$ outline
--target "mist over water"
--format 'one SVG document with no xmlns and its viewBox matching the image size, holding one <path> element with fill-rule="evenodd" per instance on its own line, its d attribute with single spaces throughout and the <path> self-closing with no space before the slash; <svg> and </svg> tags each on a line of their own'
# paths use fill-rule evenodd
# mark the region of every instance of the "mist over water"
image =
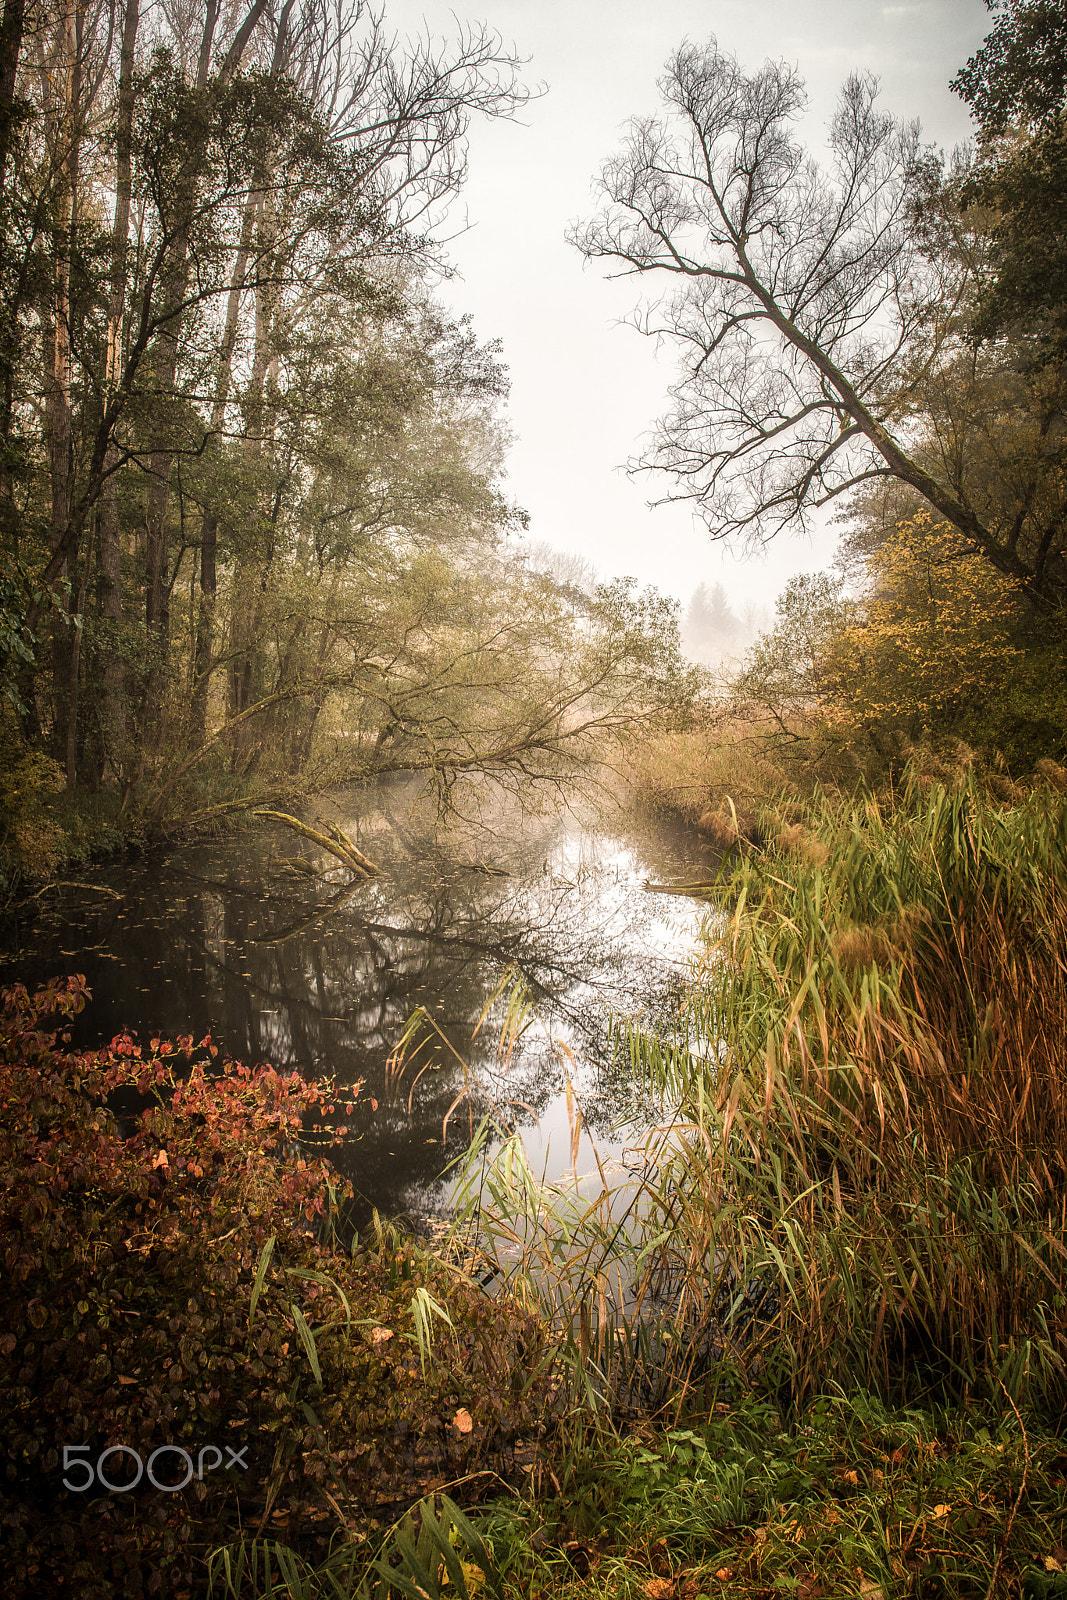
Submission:
<svg viewBox="0 0 1067 1600">
<path fill-rule="evenodd" d="M 0 981 L 32 984 L 55 974 L 84 973 L 94 998 L 75 1026 L 74 1043 L 91 1047 L 129 1029 L 142 1039 L 210 1034 L 225 1054 L 365 1086 L 351 1123 L 354 1137 L 333 1156 L 358 1189 L 357 1219 L 446 1206 L 449 1184 L 442 1171 L 468 1146 L 472 1127 L 493 1106 L 503 1123 L 520 1127 L 534 1168 L 554 1178 L 572 1166 L 565 1087 L 569 1078 L 598 1151 L 610 1158 L 626 1140 L 612 1125 L 637 1110 L 628 1057 L 614 1058 L 612 1016 L 669 1021 L 706 911 L 698 901 L 645 886 L 708 875 L 716 861 L 695 831 L 677 823 L 598 818 L 591 807 L 535 815 L 513 803 L 442 831 L 409 784 L 335 795 L 306 811 L 338 823 L 383 872 L 360 885 L 287 828 L 265 825 L 218 842 L 106 866 L 82 876 L 83 887 L 50 894 L 36 920 L 17 930 L 0 964 Z M 501 1050 L 501 1029 L 513 981 L 520 978 L 531 1011 L 511 1050 Z M 444 1037 L 424 1028 L 422 1048 L 389 1063 L 408 1020 L 421 1005 Z M 596 1161 L 586 1137 L 579 1150 L 579 1169 Z M 503 982 L 504 990 L 479 1028 L 487 1002 Z"/>
</svg>

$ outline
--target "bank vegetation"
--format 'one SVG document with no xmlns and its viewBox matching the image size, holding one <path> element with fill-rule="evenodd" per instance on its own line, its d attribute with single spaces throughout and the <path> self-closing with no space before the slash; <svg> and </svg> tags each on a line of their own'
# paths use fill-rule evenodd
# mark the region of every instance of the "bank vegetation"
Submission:
<svg viewBox="0 0 1067 1600">
<path fill-rule="evenodd" d="M 683 45 L 666 67 L 661 116 L 638 122 L 602 177 L 602 208 L 576 239 L 583 251 L 668 291 L 640 320 L 682 356 L 671 405 L 646 461 L 721 534 L 771 537 L 833 501 L 846 519 L 839 568 L 789 584 L 770 628 L 725 682 L 684 667 L 671 605 L 515 559 L 508 541 L 523 519 L 504 494 L 499 355 L 434 304 L 441 212 L 462 178 L 467 121 L 521 106 L 514 56 L 484 30 L 404 55 L 369 11 L 253 7 L 180 30 L 129 0 L 120 11 L 5 12 L 0 480 L 5 869 L 10 885 L 84 838 L 149 836 L 253 808 L 278 814 L 313 788 L 414 770 L 456 806 L 466 779 L 563 785 L 619 751 L 641 802 L 677 810 L 722 847 L 703 943 L 670 1028 L 618 1018 L 616 1039 L 653 1126 L 626 1166 L 547 1186 L 488 1121 L 472 1144 L 453 1230 L 432 1252 L 380 1226 L 353 1242 L 323 1149 L 347 1116 L 332 1090 L 218 1060 L 208 1039 L 74 1051 L 63 1032 L 85 995 L 77 978 L 6 996 L 0 1033 L 6 1301 L 0 1391 L 13 1462 L 0 1510 L 22 1592 L 283 1594 L 765 1596 L 1062 1595 L 1067 1564 L 1067 1083 L 1067 665 L 1064 646 L 1064 134 L 1067 28 L 1046 0 L 1009 0 L 955 85 L 977 118 L 975 151 L 950 169 L 877 105 L 873 80 L 849 80 L 821 168 L 795 137 L 803 86 L 783 63 L 748 74 L 714 42 Z M 232 1429 L 256 1449 L 255 1483 L 234 1469 L 170 1492 L 70 1496 L 64 1439 L 96 1470 L 105 1452 L 209 1447 Z M 532 1011 L 519 990 L 502 1002 L 505 1030 Z"/>
</svg>

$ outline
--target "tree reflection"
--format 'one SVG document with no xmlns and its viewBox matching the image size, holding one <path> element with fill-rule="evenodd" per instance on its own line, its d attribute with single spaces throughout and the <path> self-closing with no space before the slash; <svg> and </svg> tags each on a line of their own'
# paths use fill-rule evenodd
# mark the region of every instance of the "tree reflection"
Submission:
<svg viewBox="0 0 1067 1600">
<path fill-rule="evenodd" d="M 586 1123 L 600 1133 L 633 1103 L 628 1061 L 613 1060 L 610 1015 L 661 1012 L 700 921 L 700 907 L 644 891 L 641 879 L 706 871 L 710 863 L 696 834 L 649 829 L 647 839 L 601 837 L 567 813 L 547 818 L 497 819 L 490 871 L 483 841 L 469 834 L 433 835 L 416 811 L 397 819 L 395 794 L 383 806 L 372 796 L 345 797 L 341 820 L 384 868 L 382 878 L 356 885 L 328 873 L 311 877 L 285 868 L 294 846 L 265 832 L 98 874 L 123 898 L 71 895 L 40 918 L 31 947 L 15 957 L 22 982 L 72 969 L 86 972 L 95 1000 L 79 1020 L 81 1044 L 100 1043 L 127 1027 L 148 1035 L 209 1032 L 227 1054 L 365 1085 L 351 1123 L 359 1138 L 341 1149 L 338 1161 L 366 1201 L 388 1215 L 432 1201 L 442 1171 L 469 1143 L 470 1127 L 492 1103 L 521 1102 L 540 1117 L 562 1088 L 565 1074 L 577 1079 Z M 492 1020 L 477 1028 L 487 1001 L 509 968 L 522 979 L 538 1016 L 505 1063 Z M 389 1060 L 409 1017 L 421 1005 L 448 1041 L 428 1040 L 397 1069 Z M 313 847 L 300 843 L 308 866 L 316 866 Z M 516 1120 L 530 1122 L 529 1111 L 512 1107 Z"/>
</svg>

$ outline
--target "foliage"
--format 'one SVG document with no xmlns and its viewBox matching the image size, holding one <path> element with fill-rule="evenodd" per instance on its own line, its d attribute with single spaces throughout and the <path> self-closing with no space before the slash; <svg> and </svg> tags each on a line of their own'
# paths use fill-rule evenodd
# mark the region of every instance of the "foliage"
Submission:
<svg viewBox="0 0 1067 1600">
<path fill-rule="evenodd" d="M 797 723 L 831 723 L 840 720 L 843 665 L 840 645 L 858 609 L 846 596 L 844 579 L 826 574 L 802 574 L 790 580 L 776 602 L 775 626 L 756 641 L 731 687 L 739 711 L 756 711 L 769 718 L 784 738 L 797 738 Z"/>
<path fill-rule="evenodd" d="M 49 809 L 48 800 L 62 783 L 62 773 L 46 754 L 28 745 L 0 713 L 0 887 L 9 892 L 16 890 L 22 880 L 44 877 L 54 872 L 66 852 L 66 837 Z"/>
<path fill-rule="evenodd" d="M 1062 7 L 1053 0 L 1010 0 L 995 7 L 996 21 L 983 45 L 954 78 L 952 86 L 969 107 L 979 126 L 979 159 L 961 189 L 965 203 L 992 213 L 993 269 L 980 289 L 977 328 L 988 337 L 1021 331 L 1030 336 L 1029 367 L 1056 360 L 1067 339 L 1067 256 L 1062 245 L 1067 227 L 1067 129 L 1064 119 L 1067 96 L 1067 24 Z"/>
<path fill-rule="evenodd" d="M 360 1539 L 344 1545 L 316 1567 L 301 1559 L 294 1550 L 273 1540 L 254 1540 L 215 1550 L 209 1560 L 209 1595 L 233 1596 L 233 1600 L 249 1600 L 283 1594 L 289 1600 L 314 1600 L 320 1596 L 332 1596 L 339 1600 L 388 1600 L 397 1594 L 415 1600 L 470 1600 L 487 1593 L 504 1600 L 490 1549 L 464 1513 L 447 1495 L 442 1495 L 439 1516 L 432 1495 L 421 1501 L 391 1528 L 372 1561 Z"/>
<path fill-rule="evenodd" d="M 1020 345 L 1019 359 L 1030 372 L 1055 363 L 1067 340 L 1064 309 L 1067 304 L 1067 257 L 1063 245 L 1067 211 L 1063 196 L 1067 171 L 1067 125 L 1062 114 L 1059 126 L 1024 141 L 1004 140 L 977 165 L 960 191 L 968 207 L 992 217 L 993 269 L 981 286 L 976 307 L 975 332 L 987 338 L 1013 337 Z"/>
<path fill-rule="evenodd" d="M 845 641 L 848 665 L 840 678 L 852 717 L 863 725 L 903 730 L 913 739 L 953 730 L 966 735 L 997 696 L 1002 694 L 1023 657 L 1012 636 L 1018 609 L 1018 586 L 1000 575 L 946 523 L 935 523 L 928 513 L 921 512 L 897 528 L 867 562 L 872 591 L 859 620 L 848 629 Z"/>
<path fill-rule="evenodd" d="M 392 1595 L 424 1595 L 611 1597 L 626 1600 L 701 1600 L 711 1596 L 757 1597 L 788 1588 L 812 1600 L 841 1595 L 929 1593 L 984 1596 L 1004 1581 L 1030 1600 L 1062 1595 L 1067 1554 L 1067 1492 L 1062 1438 L 1021 1422 L 1012 1412 L 890 1410 L 869 1396 L 836 1389 L 787 1422 L 768 1401 L 749 1396 L 690 1415 L 631 1419 L 618 1429 L 572 1426 L 545 1444 L 521 1491 L 481 1506 L 469 1522 L 445 1496 L 439 1519 L 428 1501 L 387 1534 L 375 1565 L 394 1573 Z M 371 1563 L 366 1540 L 341 1546 L 317 1569 L 269 1542 L 217 1552 L 212 1561 L 221 1594 L 364 1600 L 375 1591 L 363 1576 Z M 451 1568 L 439 1583 L 428 1556 Z M 420 1570 L 409 1559 L 423 1548 Z M 387 1600 L 384 1580 L 374 1600 Z"/>
<path fill-rule="evenodd" d="M 777 792 L 803 793 L 811 789 L 814 780 L 809 771 L 807 746 L 795 761 L 790 758 L 798 746 L 791 740 L 786 747 L 767 737 L 766 723 L 728 704 L 725 709 L 712 708 L 689 719 L 684 726 L 653 734 L 633 749 L 626 774 L 632 800 L 637 805 L 684 817 L 714 842 L 724 847 L 735 842 L 738 834 L 729 811 L 730 804 L 745 836 L 756 836 L 759 828 L 758 814 L 767 794 Z"/>
<path fill-rule="evenodd" d="M 1067 97 L 1067 20 L 1056 0 L 986 0 L 996 20 L 982 46 L 954 78 L 952 87 L 968 106 L 984 132 L 995 133 L 1019 123 L 1039 127 L 1056 121 Z"/>
<path fill-rule="evenodd" d="M 25 678 L 27 668 L 33 665 L 36 640 L 25 626 L 27 602 L 33 592 L 32 583 L 23 565 L 9 551 L 0 549 L 0 693 L 16 713 L 25 714 L 26 708 L 20 692 L 20 680 Z"/>
<path fill-rule="evenodd" d="M 775 626 L 757 640 L 728 684 L 730 711 L 748 725 L 748 738 L 778 770 L 780 783 L 816 779 L 848 791 L 860 777 L 879 784 L 894 775 L 917 745 L 943 750 L 962 740 L 983 749 L 990 764 L 1006 761 L 1014 772 L 1026 772 L 1042 755 L 1060 753 L 1067 716 L 1059 643 L 1020 605 L 1018 586 L 998 572 L 950 527 L 921 510 L 875 540 L 857 557 L 854 542 L 845 573 L 805 575 L 792 579 L 778 600 Z M 773 777 L 763 785 L 763 795 L 777 787 Z M 712 742 L 721 737 L 711 725 L 708 736 Z M 735 793 L 724 773 L 726 793 Z"/>
<path fill-rule="evenodd" d="M 66 1583 L 86 1595 L 136 1595 L 188 1584 L 200 1558 L 236 1520 L 281 1534 L 300 1528 L 309 1553 L 337 1522 L 332 1500 L 367 1516 L 434 1479 L 471 1469 L 517 1430 L 539 1426 L 545 1405 L 544 1337 L 529 1318 L 394 1238 L 353 1255 L 332 1240 L 331 1203 L 340 1190 L 323 1158 L 301 1155 L 298 1138 L 337 1110 L 330 1087 L 220 1060 L 210 1041 L 153 1041 L 147 1049 L 122 1036 L 98 1052 L 72 1052 L 46 1019 L 67 1020 L 84 1003 L 84 984 L 71 978 L 30 996 L 20 988 L 6 993 L 0 1042 L 4 1261 L 0 1399 L 9 1455 L 1 1509 L 9 1574 L 27 1589 Z M 183 1490 L 77 1494 L 64 1488 L 64 1444 L 80 1448 L 93 1463 L 105 1448 L 124 1445 L 146 1458 L 163 1444 L 186 1447 L 196 1462 L 205 1447 L 244 1447 L 246 1467 L 212 1472 Z M 448 1307 L 427 1347 L 428 1309 Z M 119 1484 L 130 1457 L 109 1462 Z"/>
<path fill-rule="evenodd" d="M 387 1534 L 376 1560 L 394 1573 L 391 1595 L 524 1597 L 710 1600 L 710 1596 L 754 1597 L 789 1589 L 811 1600 L 851 1595 L 926 1593 L 983 1597 L 1002 1583 L 1028 1600 L 1055 1600 L 1067 1590 L 1067 1491 L 1062 1437 L 1021 1422 L 1012 1412 L 890 1410 L 866 1395 L 837 1389 L 788 1422 L 767 1401 L 748 1397 L 684 1418 L 635 1419 L 618 1430 L 573 1427 L 546 1446 L 520 1492 L 481 1506 L 469 1522 L 445 1496 L 439 1518 L 428 1501 Z M 220 1594 L 293 1600 L 386 1600 L 385 1581 L 377 1592 L 364 1576 L 371 1563 L 367 1540 L 341 1546 L 327 1562 L 312 1568 L 287 1548 L 267 1541 L 217 1552 L 212 1561 Z M 419 1546 L 452 1567 L 439 1583 L 425 1555 L 417 1568 L 408 1558 Z M 427 1508 L 433 1521 L 416 1528 Z"/>
<path fill-rule="evenodd" d="M 134 0 L 111 12 L 94 1 L 77 23 L 46 9 L 25 38 L 21 6 L 5 22 L 5 69 L 19 109 L 17 140 L 4 139 L 0 417 L 0 691 L 16 698 L 25 742 L 61 763 L 69 791 L 111 789 L 134 828 L 150 830 L 218 792 L 227 773 L 245 793 L 309 790 L 335 773 L 337 727 L 356 740 L 383 707 L 378 680 L 411 633 L 445 629 L 433 602 L 456 596 L 455 563 L 491 553 L 525 518 L 501 492 L 504 430 L 496 411 L 508 388 L 497 350 L 433 304 L 429 281 L 444 264 L 437 232 L 466 174 L 465 144 L 472 117 L 510 116 L 527 98 L 516 59 L 489 28 L 461 25 L 453 42 L 418 37 L 402 46 L 364 4 L 273 10 L 257 0 L 243 17 L 203 3 L 146 22 Z M 73 594 L 85 630 L 40 626 L 61 593 Z M 445 596 L 424 574 L 439 552 L 452 575 Z M 382 603 L 394 588 L 400 616 Z"/>
</svg>

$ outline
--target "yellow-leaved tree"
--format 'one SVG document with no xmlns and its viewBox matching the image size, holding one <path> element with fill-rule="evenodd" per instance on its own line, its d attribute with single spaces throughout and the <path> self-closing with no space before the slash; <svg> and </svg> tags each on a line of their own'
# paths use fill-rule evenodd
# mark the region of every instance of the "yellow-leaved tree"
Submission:
<svg viewBox="0 0 1067 1600">
<path fill-rule="evenodd" d="M 1017 582 L 997 572 L 950 524 L 921 511 L 897 527 L 882 546 L 867 558 L 871 594 L 845 632 L 850 669 L 838 681 L 846 690 L 851 716 L 863 729 L 892 728 L 915 738 L 952 730 L 963 732 L 970 721 L 982 719 L 1017 667 L 1022 654 L 1015 640 L 1019 600 Z"/>
</svg>

